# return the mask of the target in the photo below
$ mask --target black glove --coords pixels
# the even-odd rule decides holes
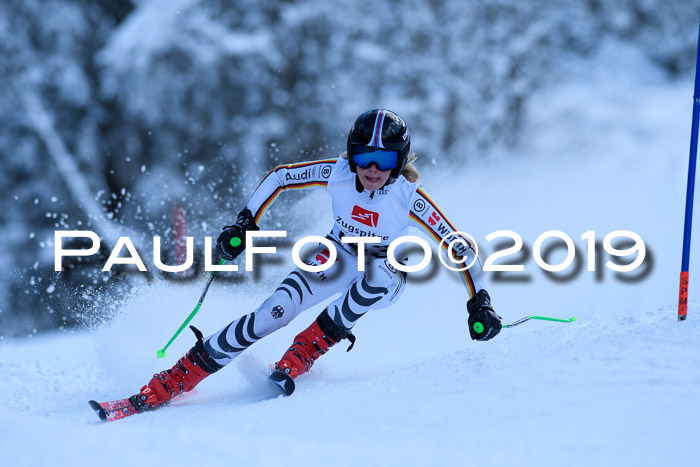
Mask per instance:
[[[497,315],[491,305],[490,298],[486,290],[482,289],[467,302],[467,307],[469,315],[468,321],[470,336],[472,340],[486,341],[496,336],[502,328],[500,316]]]
[[[260,230],[256,224],[250,211],[246,208],[238,214],[237,220],[235,224],[230,226],[225,226],[222,231],[217,240],[216,246],[219,253],[224,259],[231,261],[240,255],[245,249],[246,246],[245,231],[256,231]]]

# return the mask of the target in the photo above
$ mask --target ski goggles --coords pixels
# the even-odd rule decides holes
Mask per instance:
[[[369,168],[374,162],[380,171],[386,171],[396,168],[398,164],[398,151],[394,150],[388,150],[384,148],[378,148],[361,145],[352,145],[352,161],[358,166],[364,169]]]

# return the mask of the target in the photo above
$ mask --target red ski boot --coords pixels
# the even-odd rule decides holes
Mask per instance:
[[[270,376],[270,380],[281,389],[287,395],[291,395],[295,388],[294,379],[310,370],[315,361],[331,347],[344,338],[350,339],[351,344],[347,351],[351,349],[355,341],[354,335],[336,324],[325,309],[309,327],[295,337],[292,345],[275,365],[274,369]]]
[[[205,350],[201,332],[190,325],[197,338],[197,342],[172,368],[154,375],[148,384],[142,388],[139,394],[133,396],[129,399],[138,411],[152,410],[170,402],[175,396],[191,390],[206,377],[222,368]]]

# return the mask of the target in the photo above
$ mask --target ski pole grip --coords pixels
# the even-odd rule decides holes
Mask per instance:
[[[238,247],[241,243],[241,239],[238,237],[232,237],[229,242],[232,247]]]
[[[482,323],[477,321],[473,324],[473,328],[476,333],[479,334],[483,333],[484,329],[484,327]]]

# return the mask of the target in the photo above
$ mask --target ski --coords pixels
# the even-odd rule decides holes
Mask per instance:
[[[121,419],[141,412],[133,404],[129,398],[106,402],[99,403],[93,400],[89,400],[89,405],[95,412],[102,422],[109,422]]]
[[[268,379],[275,388],[280,391],[286,396],[290,396],[294,392],[295,388],[295,383],[292,377],[282,371],[276,371],[271,372]]]
[[[265,389],[260,388],[251,392],[238,395],[238,397],[230,400],[233,403],[241,403],[256,402],[267,399],[279,397],[281,395],[289,396],[294,392],[295,388],[294,380],[290,376],[283,372],[279,371],[272,371],[268,378],[269,386]],[[166,403],[155,408],[145,407],[139,407],[135,406],[131,399],[137,396],[132,396],[131,398],[121,399],[108,402],[98,402],[90,399],[89,404],[101,421],[106,422],[110,422],[122,419],[136,414],[159,409],[172,404]],[[177,396],[178,401],[172,406],[179,406],[188,405],[187,402],[182,403],[187,397],[195,393],[186,393]]]

